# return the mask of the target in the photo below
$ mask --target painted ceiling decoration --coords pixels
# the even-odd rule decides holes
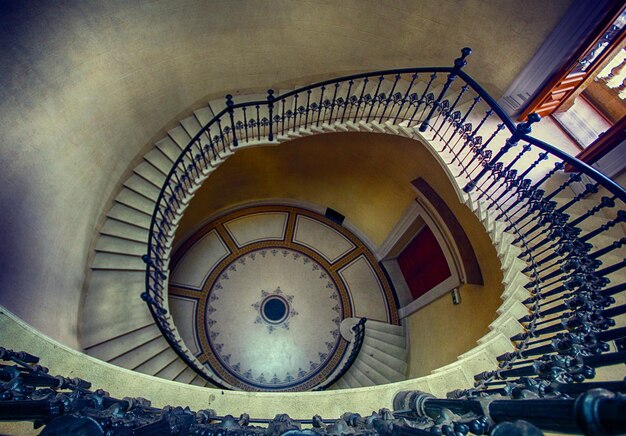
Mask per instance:
[[[339,327],[344,318],[363,317],[399,325],[396,300],[392,289],[375,257],[355,235],[321,215],[302,208],[276,205],[251,207],[235,211],[210,222],[197,231],[177,249],[172,259],[169,292],[170,311],[183,340],[200,361],[235,388],[252,391],[299,391],[312,389],[336,371],[346,353],[348,342],[341,336]]]

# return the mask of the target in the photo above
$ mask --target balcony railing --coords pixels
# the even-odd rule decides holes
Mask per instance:
[[[596,386],[601,384],[586,384],[583,389],[563,390],[574,397],[553,399],[527,398],[513,400],[505,397],[486,396],[469,399],[437,399],[428,394],[415,391],[397,393],[393,402],[394,410],[384,409],[365,417],[349,411],[336,419],[324,419],[318,415],[308,419],[293,419],[285,414],[278,414],[272,419],[255,419],[244,413],[237,418],[231,415],[220,416],[212,409],[192,411],[188,408],[167,406],[161,409],[152,407],[149,400],[142,398],[114,398],[101,389],[90,390],[92,384],[82,379],[48,375],[48,368],[38,365],[39,357],[24,353],[0,348],[0,370],[0,421],[32,421],[35,428],[45,427],[40,435],[207,435],[327,435],[347,434],[370,435],[443,435],[490,434],[495,436],[512,435],[542,435],[538,427],[561,432],[584,432],[590,435],[622,434],[626,427],[626,397]],[[616,382],[611,385],[617,391],[624,391],[625,382]]]

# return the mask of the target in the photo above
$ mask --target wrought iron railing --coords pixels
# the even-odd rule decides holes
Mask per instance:
[[[0,347],[0,366],[0,421],[31,421],[36,429],[43,427],[41,435],[190,435],[333,435],[344,434],[367,435],[430,435],[435,434],[454,435],[479,434],[506,435],[541,435],[540,427],[563,432],[583,432],[593,435],[621,434],[626,427],[626,397],[604,389],[591,389],[573,398],[555,400],[549,399],[514,399],[481,397],[468,400],[450,399],[437,399],[428,394],[414,391],[396,393],[393,404],[394,410],[382,409],[368,416],[347,412],[337,419],[329,420],[316,415],[309,419],[293,419],[285,414],[278,414],[272,419],[255,419],[244,413],[238,419],[231,415],[220,416],[212,409],[193,411],[188,408],[167,406],[161,409],[152,407],[149,400],[142,398],[114,398],[101,389],[90,391],[91,383],[81,379],[50,375],[47,368],[38,365],[39,358],[24,352],[16,352]],[[616,383],[614,389],[623,391],[625,383]]]
[[[626,352],[609,350],[609,342],[626,336],[626,327],[615,328],[615,318],[626,313],[626,304],[614,304],[626,289],[626,284],[614,280],[626,264],[621,251],[626,239],[618,235],[626,218],[626,191],[612,180],[554,146],[529,135],[539,117],[531,113],[527,122],[516,125],[487,92],[462,70],[471,51],[466,48],[453,67],[406,68],[357,74],[312,84],[277,96],[269,89],[266,100],[238,103],[229,95],[222,110],[195,135],[173,165],[159,194],[151,222],[147,256],[146,290],[142,295],[161,330],[177,353],[195,370],[213,382],[210,372],[193,360],[175,333],[175,327],[167,314],[167,282],[169,250],[180,214],[215,164],[241,146],[281,141],[307,134],[329,131],[370,131],[415,136],[418,130],[433,146],[457,178],[464,181],[464,190],[477,213],[491,216],[491,225],[514,235],[514,244],[520,248],[530,282],[524,286],[529,295],[522,300],[530,313],[520,319],[525,331],[511,337],[517,351],[499,356],[499,367],[476,376],[476,388],[452,393],[457,398],[471,398],[497,394],[517,398],[531,392],[538,396],[568,397],[577,392],[574,384],[593,377],[594,369],[626,361]],[[563,173],[565,163],[574,168],[573,172]]]

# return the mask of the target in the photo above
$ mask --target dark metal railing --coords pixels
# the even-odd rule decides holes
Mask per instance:
[[[462,70],[470,50],[465,48],[453,67],[406,68],[357,74],[321,82],[278,95],[269,89],[266,100],[234,104],[232,96],[227,96],[224,108],[194,136],[173,165],[159,194],[151,222],[147,254],[146,291],[142,294],[162,332],[179,355],[200,374],[215,384],[210,371],[193,361],[175,333],[175,328],[167,314],[167,281],[169,249],[180,213],[212,168],[233,151],[245,145],[282,141],[305,134],[339,131],[362,130],[412,136],[422,135],[463,185],[468,201],[479,215],[488,217],[492,229],[513,235],[511,243],[521,249],[520,259],[525,262],[524,272],[530,279],[520,288],[528,294],[520,300],[529,314],[518,320],[524,330],[510,338],[516,351],[500,356],[498,368],[476,375],[476,387],[451,393],[454,398],[470,398],[496,394],[517,397],[531,390],[534,395],[564,397],[570,395],[550,388],[555,384],[579,383],[594,376],[595,369],[625,361],[623,354],[612,352],[611,342],[626,336],[622,326],[624,283],[620,275],[626,265],[622,227],[626,221],[626,191],[611,179],[552,145],[529,135],[539,117],[531,113],[527,121],[516,125],[487,92]],[[566,163],[575,170],[569,173],[562,171]]]
[[[36,429],[44,427],[40,435],[207,435],[327,435],[348,434],[371,435],[459,435],[474,434],[509,435],[513,434],[542,435],[538,427],[561,432],[582,432],[593,435],[621,434],[626,427],[626,397],[614,393],[626,391],[626,382],[611,383],[613,391],[606,389],[608,383],[580,384],[574,398],[558,399],[543,399],[537,398],[516,400],[482,397],[467,400],[451,399],[438,399],[429,394],[417,391],[399,392],[394,399],[394,410],[383,409],[366,417],[348,412],[333,421],[317,415],[309,419],[292,419],[286,414],[278,414],[273,419],[251,418],[247,413],[236,418],[231,415],[218,416],[213,409],[192,411],[188,408],[167,406],[161,409],[152,407],[149,400],[142,398],[114,398],[101,389],[91,390],[91,383],[81,379],[49,375],[48,369],[38,364],[40,358],[24,352],[16,352],[0,347],[0,366],[0,421],[31,421]],[[303,424],[311,427],[303,430]]]
[[[356,360],[362,347],[365,334],[365,324],[368,318],[362,318],[350,329],[354,334],[354,338],[351,345],[351,350],[343,365],[342,365],[340,369],[332,374],[330,379],[322,383],[317,387],[311,390],[315,391],[324,390],[331,386],[342,378],[352,366]]]

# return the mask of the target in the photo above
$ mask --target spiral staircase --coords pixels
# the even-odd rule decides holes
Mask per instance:
[[[614,341],[626,336],[624,221],[625,192],[619,185],[549,144],[528,136],[537,117],[515,126],[490,96],[462,70],[470,51],[466,49],[453,67],[416,68],[359,74],[290,90],[239,97],[247,103],[235,103],[230,95],[197,110],[155,144],[127,178],[108,211],[97,242],[84,306],[81,340],[87,354],[118,366],[173,381],[209,387],[227,387],[185,347],[169,314],[167,295],[168,268],[176,229],[195,192],[225,160],[242,148],[278,144],[311,135],[341,132],[365,132],[408,137],[426,146],[445,170],[461,201],[481,220],[497,252],[503,273],[502,302],[496,317],[475,347],[421,379],[405,381],[406,356],[404,328],[383,323],[367,322],[359,352],[348,370],[335,380],[332,389],[346,389],[398,382],[393,391],[419,388],[437,397],[461,402],[458,409],[428,397],[396,396],[397,420],[405,408],[433,420],[419,428],[441,428],[442,422],[463,434],[486,432],[476,412],[461,425],[462,405],[493,394],[522,402],[529,398],[567,399],[585,391],[585,379],[594,378],[623,393],[624,355]],[[527,419],[551,431],[572,431],[554,415],[554,424],[528,411]],[[575,172],[564,173],[564,162],[574,166]],[[591,424],[575,424],[588,433]],[[439,412],[426,412],[427,402]],[[617,417],[604,417],[612,426]]]

